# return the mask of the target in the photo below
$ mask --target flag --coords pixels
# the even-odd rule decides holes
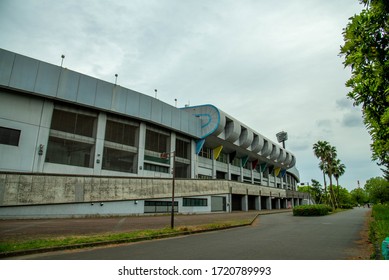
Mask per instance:
[[[197,141],[196,142],[196,154],[198,155],[200,152],[205,142],[205,139],[201,139]]]
[[[247,164],[248,158],[248,156],[244,156],[246,157],[242,158],[242,167],[243,167]]]
[[[256,160],[252,161],[251,165],[252,163],[252,167],[253,171],[256,167],[258,163],[258,159],[257,158]]]
[[[213,149],[213,156],[216,161],[220,155],[221,152],[223,148],[223,146],[219,146]]]

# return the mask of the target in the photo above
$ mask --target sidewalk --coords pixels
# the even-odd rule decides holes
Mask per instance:
[[[171,215],[155,215],[151,216],[145,215],[143,216],[129,216],[100,218],[46,219],[35,219],[0,220],[0,242],[11,240],[20,240],[77,235],[85,235],[130,232],[139,230],[154,229],[160,229],[170,227],[171,223]],[[291,209],[281,209],[277,210],[268,210],[241,212],[201,214],[193,214],[185,215],[176,213],[174,221],[175,227],[186,226],[191,226],[229,222],[245,220],[250,224],[255,220],[258,215],[271,214],[283,212],[291,212]]]

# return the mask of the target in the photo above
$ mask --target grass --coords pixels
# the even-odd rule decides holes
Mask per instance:
[[[7,253],[18,252],[26,252],[39,249],[41,250],[46,249],[48,250],[56,248],[62,249],[69,248],[78,248],[90,246],[134,242],[144,240],[168,237],[184,234],[188,234],[197,232],[214,230],[246,225],[248,225],[253,221],[246,219],[241,219],[243,220],[232,221],[194,226],[181,226],[173,229],[169,228],[150,230],[143,230],[125,233],[105,234],[78,236],[50,237],[25,240],[9,240],[0,242],[0,255],[7,255]]]
[[[381,245],[383,240],[387,237],[389,237],[389,205],[374,205],[372,210],[372,214],[373,220],[370,224],[370,241],[374,244],[376,244],[377,251],[378,255],[381,255]]]

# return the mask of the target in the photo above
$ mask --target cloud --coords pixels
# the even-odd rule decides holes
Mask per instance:
[[[356,160],[366,161],[365,177],[369,177],[378,167],[371,163],[369,146],[370,140],[361,120],[361,112],[346,96],[349,90],[344,86],[351,73],[342,64],[339,47],[343,43],[342,30],[346,25],[349,17],[364,8],[355,0],[334,1],[302,0],[259,1],[255,0],[234,1],[230,0],[215,1],[195,0],[156,0],[78,1],[74,0],[62,1],[41,0],[37,1],[5,0],[0,2],[0,47],[58,65],[61,61],[61,53],[66,55],[63,66],[112,83],[117,72],[119,85],[153,96],[154,89],[158,89],[158,99],[173,105],[176,97],[179,106],[211,103],[243,122],[254,130],[275,141],[276,133],[283,130],[288,132],[287,149],[296,154],[302,180],[320,179],[320,172],[316,172],[317,162],[311,151],[312,145],[319,140],[326,140],[335,145],[345,161],[350,165]],[[361,173],[355,174],[351,165],[344,181],[353,182]]]
[[[359,127],[363,126],[362,116],[356,112],[350,112],[345,114],[342,120],[342,125],[346,127]]]

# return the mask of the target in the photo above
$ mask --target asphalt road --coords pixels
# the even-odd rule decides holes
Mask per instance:
[[[23,256],[23,259],[90,260],[230,260],[338,260],[355,258],[358,251],[356,242],[361,238],[360,233],[363,228],[368,208],[355,208],[355,209],[331,215],[319,217],[296,217],[289,213],[283,213],[260,216],[256,222],[251,226],[166,239],[149,241],[124,245],[119,245],[97,248],[48,253],[36,255]]]

